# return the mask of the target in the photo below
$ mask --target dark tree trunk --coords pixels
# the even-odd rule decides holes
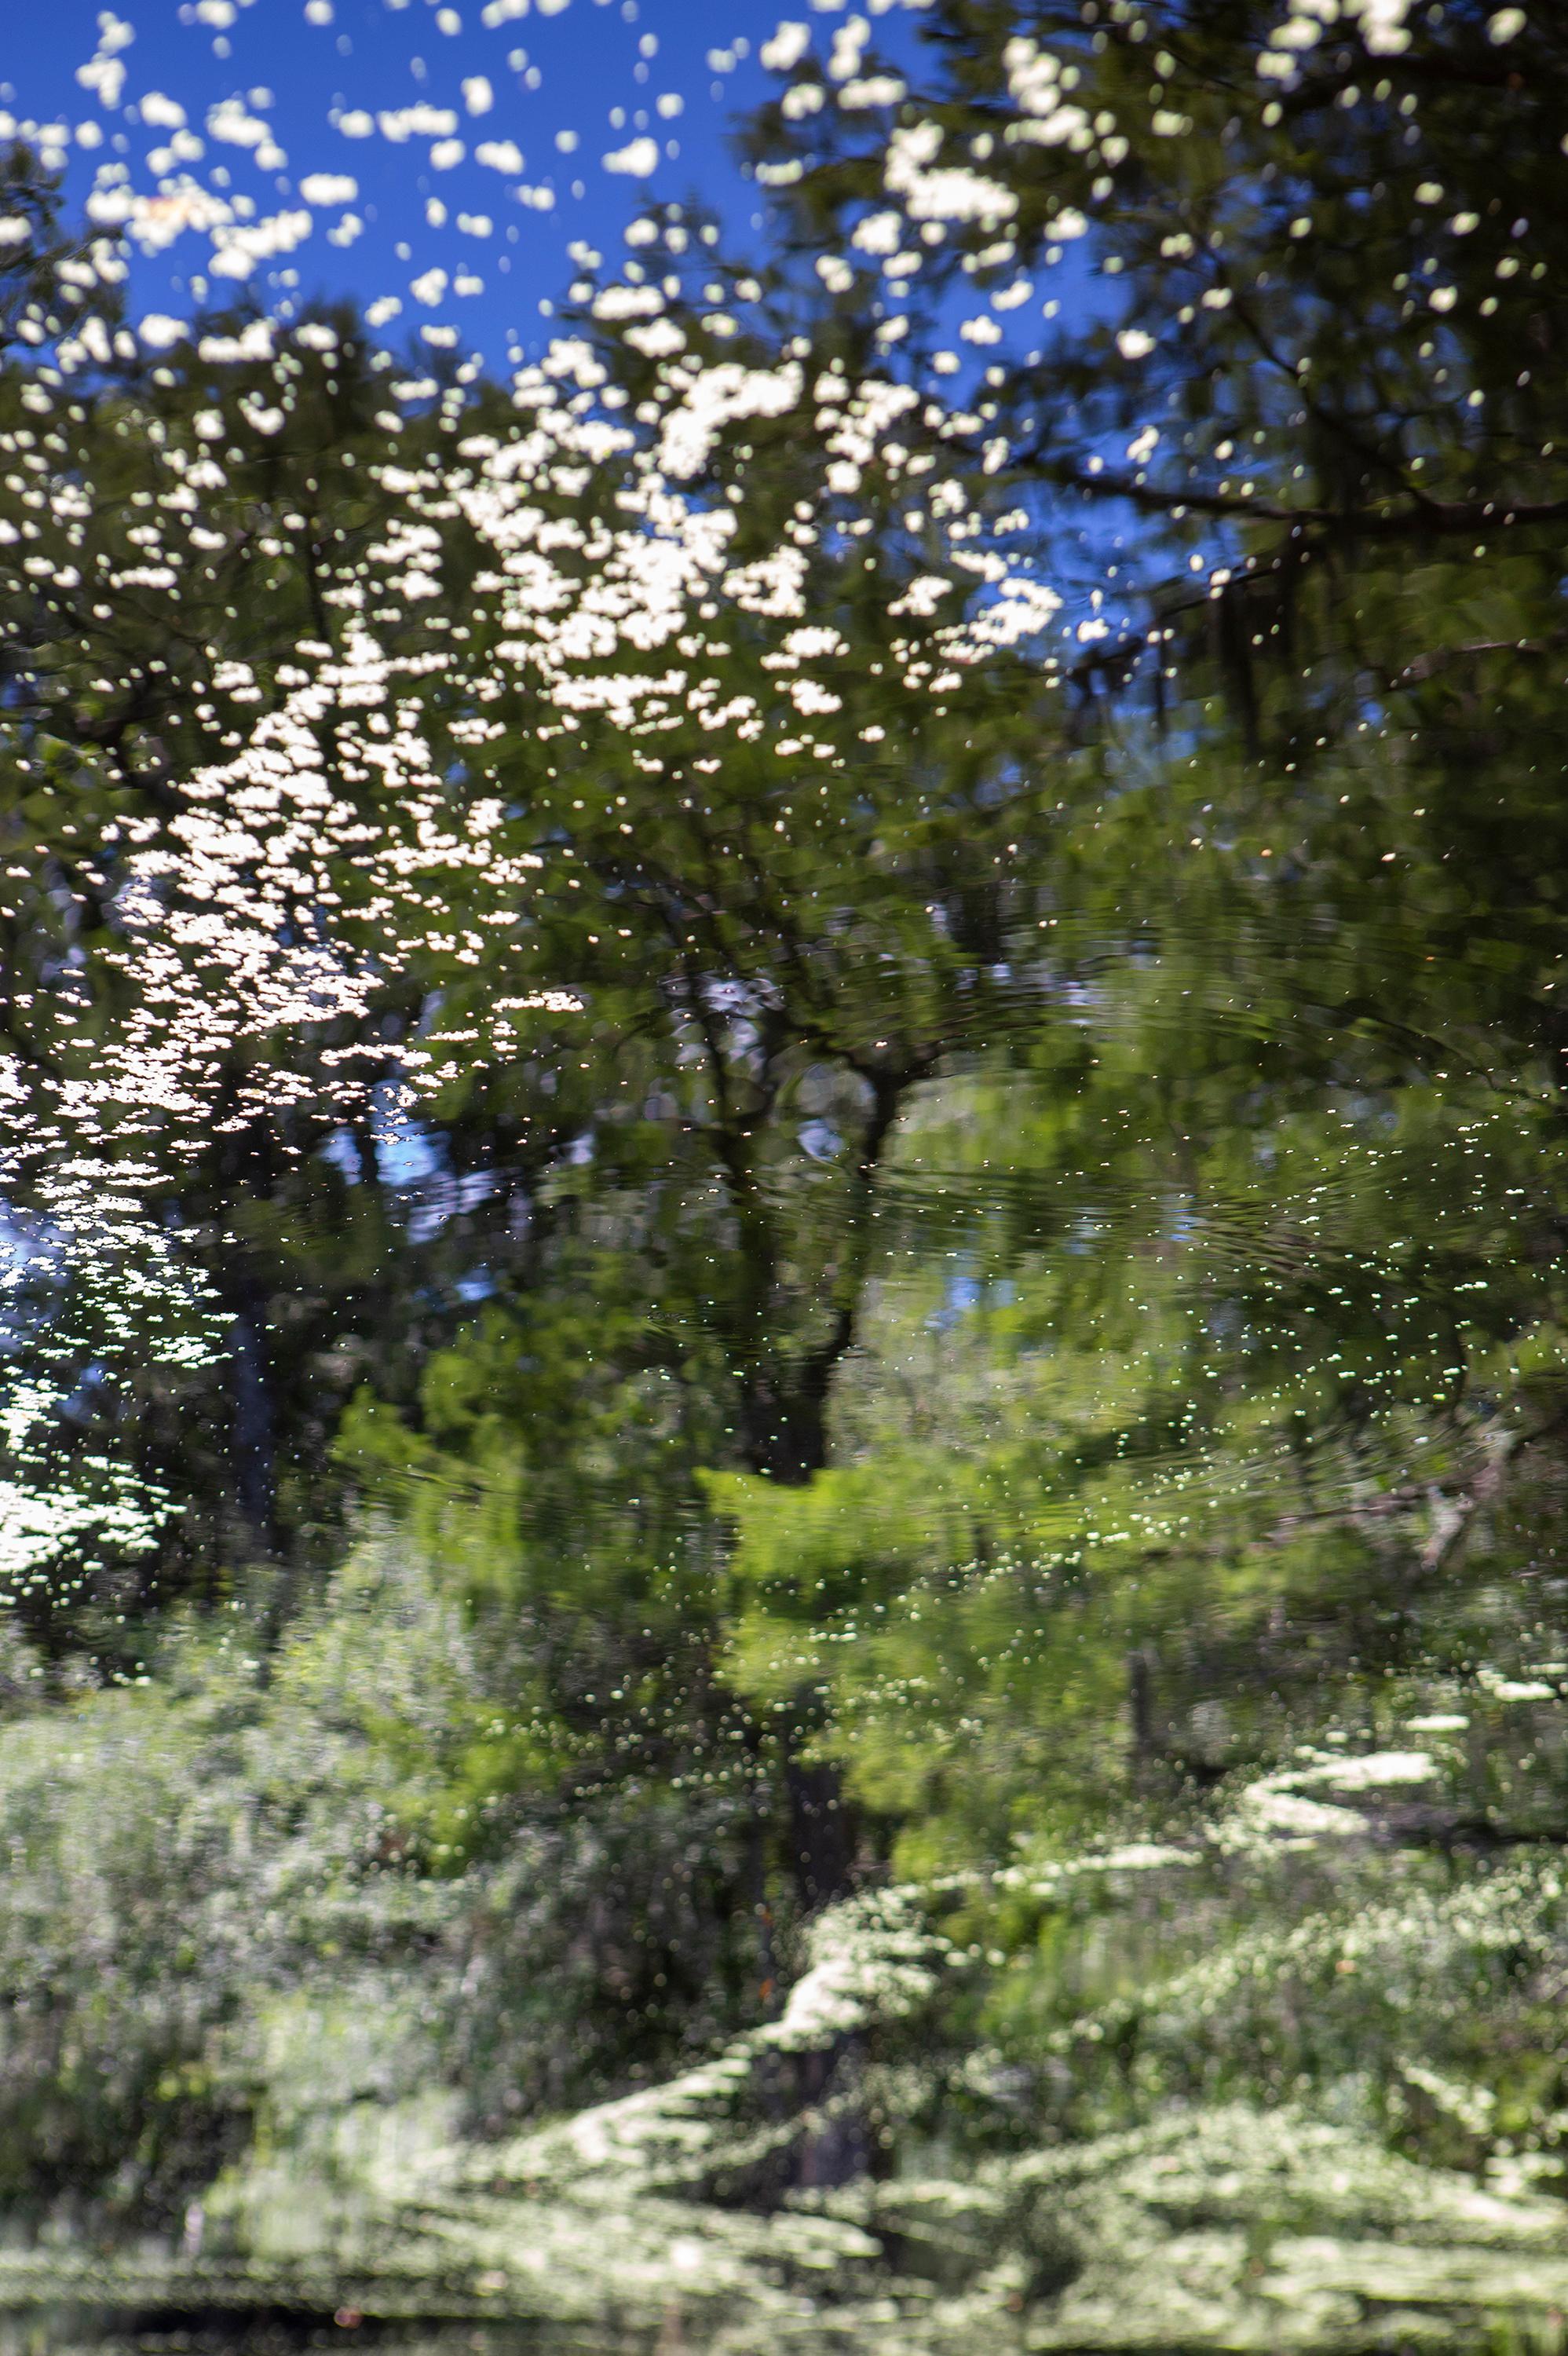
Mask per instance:
[[[1151,1759],[1159,1750],[1154,1707],[1152,1663],[1147,1649],[1140,1648],[1131,1652],[1127,1656],[1129,1712],[1133,1749],[1136,1759],[1141,1762]]]
[[[745,1372],[740,1379],[740,1450],[749,1470],[786,1486],[802,1486],[827,1465],[826,1384],[818,1391],[780,1380],[772,1368],[763,1367]]]
[[[228,1336],[230,1357],[235,1491],[240,1516],[251,1542],[260,1553],[272,1554],[276,1550],[276,1453],[275,1421],[265,1343],[264,1307],[247,1282],[240,1288],[241,1301]]]
[[[853,1887],[858,1833],[854,1812],[844,1797],[838,1769],[829,1763],[806,1763],[791,1758],[785,1770],[792,1863],[798,1896],[806,1911],[816,1911],[848,1895]]]
[[[784,1487],[805,1486],[827,1462],[827,1402],[837,1351],[830,1357],[820,1352],[793,1381],[767,1366],[748,1370],[740,1383],[741,1443],[748,1470]],[[785,1783],[789,1813],[789,1861],[798,1900],[805,1911],[813,1912],[846,1895],[851,1888],[856,1837],[851,1812],[843,1797],[838,1770],[826,1763],[806,1764],[791,1755],[785,1761]]]

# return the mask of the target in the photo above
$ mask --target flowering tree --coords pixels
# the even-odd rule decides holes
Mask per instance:
[[[487,1090],[506,1099],[498,1151],[549,1162],[634,1089],[729,1200],[737,1248],[709,1305],[748,1461],[793,1479],[820,1462],[827,1381],[853,1338],[878,1166],[900,1107],[949,1046],[984,1028],[1011,859],[1048,810],[1029,649],[1060,605],[992,484],[982,422],[896,383],[843,334],[782,333],[757,281],[741,282],[735,314],[686,305],[676,270],[690,232],[649,221],[623,280],[581,290],[586,325],[499,393],[462,369],[411,421],[378,409],[379,362],[348,322],[215,327],[69,402],[26,369],[13,378],[10,444],[29,489],[11,548],[17,679],[10,722],[22,801],[8,921],[30,929],[33,971],[63,962],[60,987],[17,993],[18,1164],[77,1169],[74,1202],[37,1196],[63,1233],[101,1224],[101,1171],[116,1170],[121,1240],[145,1236],[150,1195],[271,1184],[322,1144]],[[805,1119],[835,1203],[805,1261],[770,1192],[773,1162]],[[243,1251],[189,1252],[190,1317],[229,1323],[241,1376],[254,1313]],[[256,1526],[269,1519],[260,1440],[237,1451]],[[571,1044],[587,1032],[628,1065],[613,1078]],[[930,509],[898,511],[914,484]]]

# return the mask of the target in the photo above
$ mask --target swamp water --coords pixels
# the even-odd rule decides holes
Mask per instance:
[[[453,18],[401,112],[371,83],[408,29],[370,9],[350,35],[312,2],[338,77],[328,161],[298,183],[338,254],[308,303],[286,258],[314,230],[281,176],[287,73],[321,97],[325,50],[232,97],[255,23],[208,6],[171,98],[111,14],[75,77],[112,135],[16,116],[0,201],[1,959],[0,2335],[9,2349],[722,2351],[1308,2351],[1560,2346],[1568,2290],[1568,1380],[1563,375],[1568,59],[1560,11],[1323,0],[925,5],[713,29],[765,70],[735,127],[752,214],[705,209],[624,107],[603,167],[627,198],[530,343],[502,305],[475,173],[532,223],[588,198],[524,172],[528,0]],[[537,55],[604,77],[636,16],[540,5]]]

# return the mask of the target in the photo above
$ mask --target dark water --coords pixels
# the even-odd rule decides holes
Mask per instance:
[[[276,268],[304,235],[203,168],[216,261],[260,238],[237,309],[181,281],[177,317],[132,298],[197,182],[71,181],[59,133],[23,125],[0,200],[0,2334],[7,2349],[286,2350],[372,2339],[446,2350],[1360,2351],[1560,2346],[1568,2298],[1568,1359],[1562,367],[1568,48],[1545,6],[931,5],[882,26],[827,8],[763,53],[784,99],[739,125],[759,198],[751,240],[656,187],[532,355],[488,367],[434,318],[454,281],[410,280],[409,344],[352,273],[335,308]],[[180,102],[226,153],[262,154],[263,96],[249,130],[195,77]],[[523,8],[434,27],[467,71]],[[107,18],[83,88],[105,93],[124,43]],[[131,128],[180,129],[143,85]]]

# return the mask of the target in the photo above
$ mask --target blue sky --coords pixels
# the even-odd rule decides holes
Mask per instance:
[[[752,235],[757,197],[728,155],[728,123],[769,85],[756,55],[783,16],[833,15],[807,0],[129,0],[117,13],[78,0],[28,9],[11,0],[0,104],[17,124],[67,124],[69,184],[80,202],[119,165],[140,197],[183,184],[255,206],[254,220],[282,218],[283,244],[243,280],[211,277],[209,236],[195,227],[133,262],[132,316],[192,307],[250,290],[267,308],[341,292],[402,302],[389,340],[440,321],[497,364],[512,339],[535,349],[549,333],[548,305],[576,273],[568,248],[579,239],[613,257],[644,181],[603,163],[637,140],[657,141],[654,186],[669,199],[698,193],[722,210],[738,242]],[[908,25],[889,15],[876,27],[893,47],[908,40]],[[447,274],[431,300],[409,293],[432,269]],[[356,183],[353,197],[320,198],[323,177]],[[80,144],[81,124],[98,127],[99,145]]]
[[[554,332],[553,307],[592,257],[614,270],[648,182],[667,202],[699,197],[725,219],[730,253],[763,245],[758,189],[741,176],[727,144],[735,118],[773,85],[759,56],[782,19],[808,23],[826,50],[847,0],[124,0],[123,11],[90,0],[27,8],[8,0],[0,138],[16,131],[63,162],[73,202],[126,235],[132,271],[127,314],[149,350],[176,341],[180,317],[244,297],[285,317],[320,298],[354,297],[383,340],[419,367],[421,348],[453,346],[493,373],[540,352]],[[1072,244],[1021,308],[1007,312],[1004,347],[1021,357],[1062,305],[1079,320],[1106,316],[1109,281],[1096,282],[1087,254]],[[859,0],[881,58],[907,69],[923,0]],[[944,391],[963,400],[1002,349],[965,346],[961,314],[976,297],[955,285],[944,307],[954,337]],[[1120,567],[1132,518],[1104,516]],[[635,148],[632,171],[605,166]]]

